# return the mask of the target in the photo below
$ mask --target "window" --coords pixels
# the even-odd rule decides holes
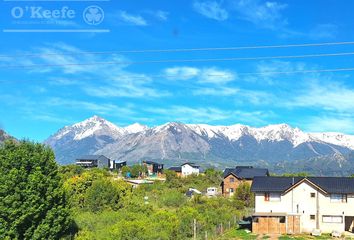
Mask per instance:
[[[264,199],[265,201],[269,201],[269,193],[265,193],[264,195]]]
[[[269,201],[273,202],[277,202],[281,200],[281,196],[280,193],[270,193],[269,196]]]
[[[346,203],[347,201],[347,195],[345,194],[331,194],[330,197],[330,202],[336,203],[340,203],[341,202]]]
[[[327,215],[323,215],[322,218],[322,222],[325,223],[343,223],[343,217],[341,216],[335,216]]]
[[[310,215],[310,220],[315,220],[315,215]]]
[[[231,184],[232,183],[236,180],[232,177],[230,179]]]
[[[279,218],[279,223],[285,223],[286,218],[284,217],[286,216],[283,216]]]
[[[257,223],[259,222],[259,218],[257,217],[253,217],[252,222]]]
[[[310,193],[311,198],[315,198],[316,194],[314,193]]]
[[[265,193],[264,196],[264,200],[266,201],[270,201],[274,202],[281,201],[281,197],[280,193]]]

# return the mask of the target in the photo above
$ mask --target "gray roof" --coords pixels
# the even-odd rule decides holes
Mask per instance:
[[[171,167],[167,170],[171,170],[177,172],[181,172],[181,167]]]
[[[103,155],[84,155],[76,159],[79,160],[109,160],[109,158],[108,158]]]
[[[163,164],[152,161],[144,161],[142,162],[150,165],[165,165]]]
[[[228,176],[230,174],[232,174],[239,178],[244,179],[252,179],[257,176],[269,176],[269,172],[268,169],[262,168],[255,168],[248,166],[238,166],[235,168],[226,168],[224,171],[223,176],[224,178]]]
[[[295,184],[299,182],[306,177],[259,177],[255,177],[252,184],[251,191],[256,192],[284,192],[290,188]],[[340,177],[307,177],[305,178],[309,181],[324,191],[328,193],[341,194],[350,194],[354,193],[354,178]]]

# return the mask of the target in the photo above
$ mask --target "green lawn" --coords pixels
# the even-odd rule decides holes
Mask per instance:
[[[257,239],[257,235],[255,234],[249,233],[245,231],[247,230],[241,229],[232,229],[228,231],[224,234],[224,235],[217,239],[224,240],[229,239],[233,239],[252,240]]]

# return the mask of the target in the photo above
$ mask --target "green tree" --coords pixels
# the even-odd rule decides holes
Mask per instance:
[[[129,166],[123,166],[121,170],[123,178],[124,177],[126,177],[128,172],[131,172],[131,170]]]
[[[92,186],[87,190],[86,194],[86,198],[85,205],[90,211],[95,212],[100,211],[106,208],[112,209],[113,210],[117,210],[123,206],[123,198],[128,195],[131,189],[130,185],[122,181],[112,181],[106,178],[107,179],[101,179],[93,182]]]
[[[69,230],[73,223],[70,217],[70,212],[67,206],[67,200],[65,196],[54,155],[53,151],[44,145],[25,141],[18,142],[8,141],[0,148],[0,239],[59,239]]]
[[[246,183],[242,183],[236,188],[234,196],[234,200],[236,204],[236,208],[241,209],[242,209],[245,207],[252,207],[254,204],[254,195],[251,191],[251,188],[250,184]]]
[[[135,178],[141,176],[141,175],[146,173],[147,171],[146,167],[139,165],[133,165],[130,169],[131,177]]]
[[[300,172],[296,173],[285,173],[281,176],[288,177],[309,177],[310,175],[309,173],[305,172]]]

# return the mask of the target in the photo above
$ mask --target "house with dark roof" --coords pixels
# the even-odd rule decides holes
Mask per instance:
[[[114,161],[114,169],[121,170],[123,167],[127,165],[127,161]]]
[[[163,168],[164,164],[159,163],[151,161],[143,161],[143,165],[147,167],[148,175],[151,176],[158,176],[162,174],[163,172]]]
[[[252,232],[265,234],[272,233],[290,234],[299,233],[322,232],[326,233],[337,232],[341,233],[346,232],[354,232],[354,178],[338,177],[255,177],[252,184],[251,191],[255,193],[255,212],[253,215],[252,228]]]
[[[254,177],[259,176],[269,176],[269,172],[268,169],[262,168],[255,168],[251,166],[237,166],[234,168],[226,168],[224,171],[223,176],[223,180],[221,184],[222,192],[223,195],[227,197],[233,195],[236,189],[242,183],[246,182],[250,184],[251,185],[254,178]]]
[[[194,163],[190,162],[185,162],[187,163],[183,163],[181,166],[175,167],[170,167],[169,170],[174,171],[177,173],[177,176],[185,177],[193,174],[198,175],[199,175],[200,172],[201,174],[201,170],[200,166]]]
[[[93,168],[97,167],[100,168],[111,168],[112,166],[112,161],[108,158],[103,155],[85,155],[76,159],[76,165],[86,168]]]

